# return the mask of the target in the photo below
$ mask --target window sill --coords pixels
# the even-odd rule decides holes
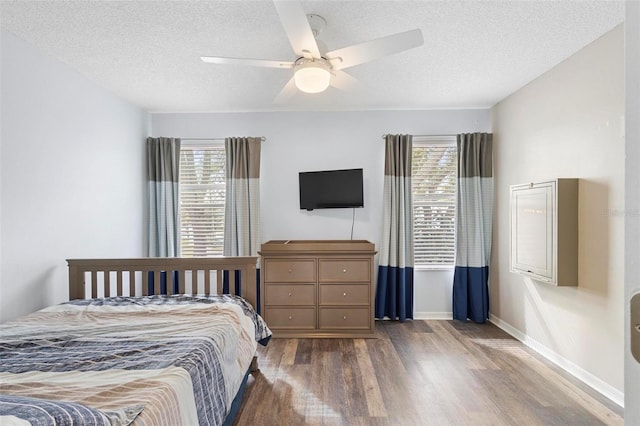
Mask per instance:
[[[414,266],[414,271],[453,271],[456,267],[452,265],[444,266],[433,266],[421,265],[418,265]]]

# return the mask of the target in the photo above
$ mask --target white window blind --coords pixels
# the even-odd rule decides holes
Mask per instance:
[[[225,152],[223,143],[211,140],[205,143],[201,142],[191,144],[183,141],[180,154],[179,184],[180,188],[180,231],[181,257],[201,257],[223,255],[224,229],[225,188]]]
[[[457,173],[457,150],[454,136],[450,137],[414,137],[412,155],[412,187],[414,230],[414,263],[416,267],[434,268],[455,266],[455,225],[456,203]]]

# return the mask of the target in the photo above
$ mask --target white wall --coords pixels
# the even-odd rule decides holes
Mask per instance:
[[[52,59],[4,30],[1,42],[1,105],[0,236],[0,322],[68,299],[66,258],[142,256],[143,243],[144,173],[144,141],[147,131],[147,114],[93,84],[65,65]]]
[[[305,211],[299,210],[298,172],[305,171],[362,167],[364,171],[364,208],[355,210],[354,239],[367,239],[379,246],[382,223],[381,207],[383,194],[384,152],[383,133],[433,134],[437,135],[489,130],[489,110],[454,110],[450,111],[409,111],[222,113],[182,114],[158,113],[151,114],[152,136],[191,138],[222,138],[228,136],[266,136],[262,151],[261,176],[262,242],[275,239],[350,239],[353,209],[336,209]],[[451,315],[451,289],[453,272],[449,271],[415,271],[415,313],[416,317]]]
[[[640,73],[640,2],[626,2],[625,32],[626,74],[626,166],[625,189],[626,194],[625,217],[625,303],[625,319],[624,323],[625,337],[625,421],[626,425],[640,425],[640,364],[633,357],[630,350],[630,333],[635,332],[631,329],[629,304],[631,297],[640,291],[640,226],[640,119],[640,81],[638,77]]]
[[[624,232],[625,184],[624,93],[624,29],[619,26],[492,108],[492,122],[494,137],[496,207],[490,295],[492,320],[522,339],[622,405],[624,380],[623,360]],[[560,288],[537,282],[509,272],[509,185],[557,177],[579,177],[579,286],[574,288]]]

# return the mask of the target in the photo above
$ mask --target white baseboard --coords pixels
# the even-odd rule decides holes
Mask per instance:
[[[541,355],[547,359],[586,384],[621,407],[624,407],[624,393],[615,388],[572,362],[533,339],[528,336],[506,322],[495,316],[490,314],[489,321]]]
[[[453,316],[452,312],[414,312],[414,319],[419,320],[452,320]]]

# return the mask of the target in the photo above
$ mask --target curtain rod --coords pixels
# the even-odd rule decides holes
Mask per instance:
[[[224,138],[181,138],[181,140],[188,141],[223,141],[226,139]],[[266,139],[265,137],[260,137],[261,141],[265,143]]]
[[[410,136],[417,137],[431,137],[435,138],[446,137],[455,137],[458,135],[452,134],[445,134],[441,135],[412,135]],[[389,135],[387,134],[383,134],[382,137],[384,139]]]

